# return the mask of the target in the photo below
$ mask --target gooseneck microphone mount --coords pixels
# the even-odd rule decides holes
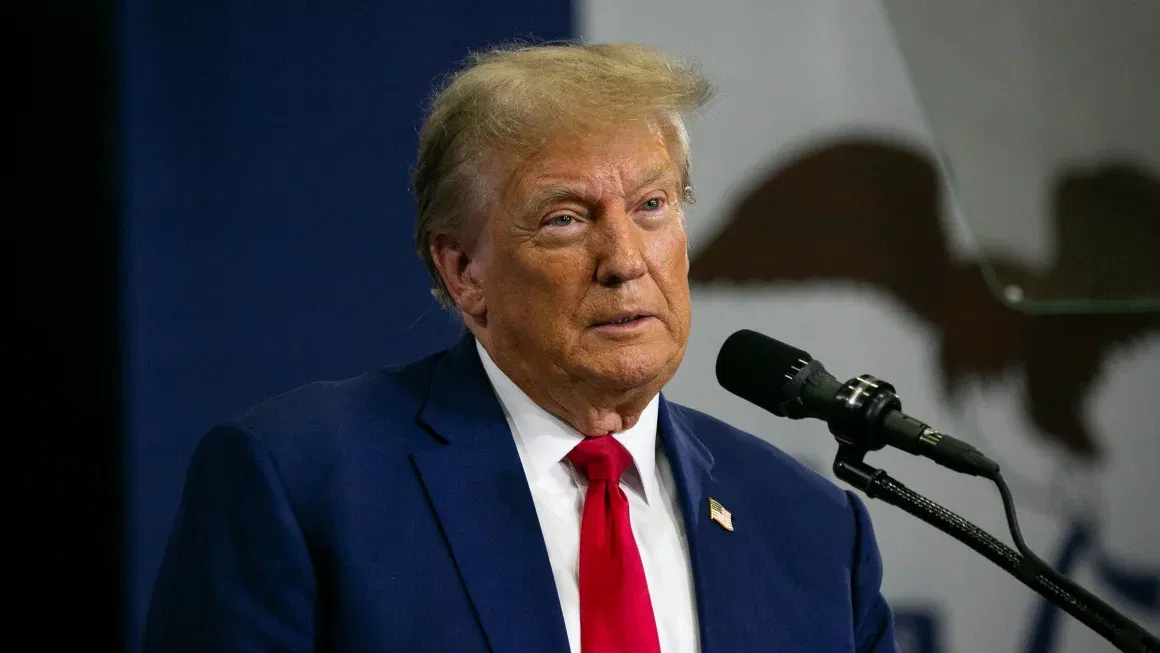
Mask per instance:
[[[891,384],[866,374],[840,383],[807,353],[763,335],[745,329],[728,338],[717,359],[717,377],[724,388],[780,416],[793,419],[814,418],[825,420],[839,445],[833,465],[834,475],[871,497],[894,505],[962,542],[1092,629],[1122,651],[1133,653],[1160,653],[1160,641],[1115,609],[1042,561],[1024,542],[1009,489],[1000,472],[999,466],[973,447],[901,412],[901,402]],[[912,490],[864,460],[867,453],[891,446],[932,460],[957,472],[983,477],[993,482],[999,491],[1016,551],[960,516]]]
[[[984,530],[900,483],[884,471],[863,462],[865,455],[886,445],[884,434],[898,433],[898,428],[884,428],[884,419],[912,420],[900,430],[913,434],[914,446],[934,451],[948,443],[959,443],[916,420],[899,418],[901,403],[892,385],[869,375],[849,379],[839,387],[828,421],[829,429],[839,443],[833,466],[835,476],[865,493],[871,499],[878,499],[904,510],[970,547],[1106,639],[1121,652],[1160,652],[1160,642],[1141,627],[1045,563],[1024,544],[1009,492],[1002,492],[1012,537],[1023,552],[1014,551]],[[952,444],[947,456],[950,469],[988,478],[1002,489],[1007,488],[997,465],[980,474],[975,466],[954,464],[961,456],[986,458],[973,448],[965,450]]]

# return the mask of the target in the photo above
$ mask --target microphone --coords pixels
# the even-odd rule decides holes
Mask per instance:
[[[999,473],[999,466],[969,444],[942,433],[901,411],[901,402],[891,384],[869,375],[859,376],[843,383],[827,372],[822,364],[806,352],[751,330],[740,330],[729,337],[721,348],[716,363],[716,376],[722,387],[778,416],[792,419],[813,418],[825,421],[840,445],[865,452],[891,446],[931,460],[957,472],[990,478]]]
[[[899,507],[969,546],[1108,640],[1121,651],[1160,651],[1160,642],[1141,627],[1042,561],[1025,543],[1018,525],[1013,500],[997,465],[973,447],[901,412],[901,403],[890,384],[867,374],[841,383],[806,352],[751,330],[740,330],[728,338],[720,350],[716,365],[717,379],[725,389],[779,416],[795,419],[814,418],[826,421],[840,445],[833,467],[835,475],[868,495]],[[863,462],[865,453],[889,445],[930,459],[952,470],[989,479],[999,488],[1011,534],[1019,554],[968,521],[906,487],[886,473]]]

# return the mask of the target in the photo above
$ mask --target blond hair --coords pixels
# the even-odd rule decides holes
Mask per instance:
[[[691,199],[689,146],[682,116],[704,106],[713,95],[712,84],[691,64],[682,62],[656,49],[638,44],[566,44],[537,46],[513,46],[477,53],[435,93],[421,131],[417,159],[412,178],[418,208],[415,245],[433,280],[433,294],[446,308],[455,305],[432,257],[430,249],[432,233],[458,234],[486,193],[496,191],[486,186],[484,171],[493,171],[500,160],[529,159],[558,137],[596,132],[634,120],[658,125],[673,156],[687,201]]]

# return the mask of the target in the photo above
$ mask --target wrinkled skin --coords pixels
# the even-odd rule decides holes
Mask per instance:
[[[621,431],[634,425],[644,407],[674,375],[683,357],[690,328],[689,265],[679,175],[660,129],[636,126],[596,135],[558,140],[538,156],[516,166],[495,187],[494,200],[481,210],[482,218],[467,238],[441,233],[432,238],[431,253],[467,325],[495,362],[531,399],[587,436]],[[629,323],[611,324],[628,317]]]

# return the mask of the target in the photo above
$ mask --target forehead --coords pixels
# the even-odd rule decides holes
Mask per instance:
[[[559,187],[573,188],[584,187],[588,193],[629,192],[638,184],[670,177],[675,183],[678,171],[664,133],[652,126],[630,126],[603,132],[555,139],[548,147],[516,168],[504,188],[505,204],[522,203],[547,190]]]

